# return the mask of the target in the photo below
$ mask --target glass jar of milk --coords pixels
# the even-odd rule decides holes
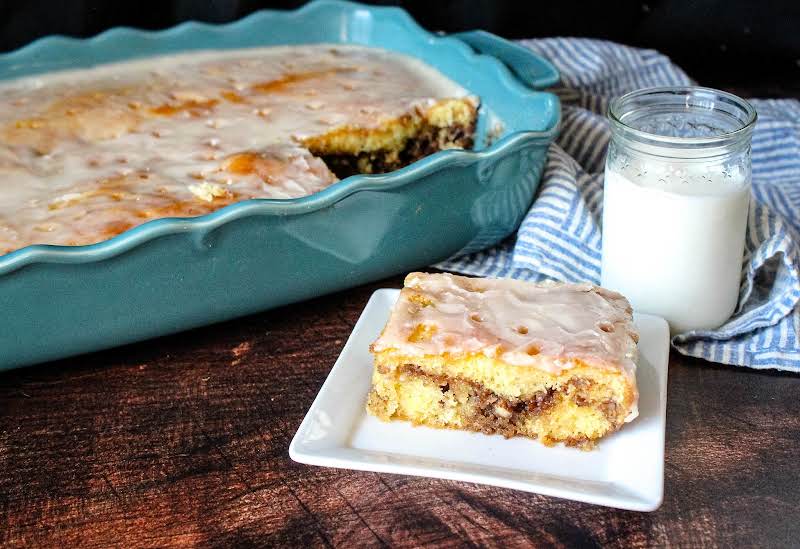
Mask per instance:
[[[620,292],[628,298],[636,311],[659,315],[668,320],[672,333],[717,328],[731,316],[738,300],[751,189],[751,137],[757,114],[749,103],[731,94],[711,89],[694,87],[646,88],[613,100],[608,113],[612,132],[606,163],[602,236],[602,285]]]

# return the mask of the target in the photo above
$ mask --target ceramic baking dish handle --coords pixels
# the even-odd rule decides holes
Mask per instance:
[[[543,89],[556,84],[560,79],[557,69],[548,61],[524,47],[485,31],[478,30],[456,33],[449,35],[464,42],[480,53],[490,55],[500,60],[519,78],[528,86],[535,89]]]

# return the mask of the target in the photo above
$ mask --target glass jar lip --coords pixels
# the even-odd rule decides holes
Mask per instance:
[[[663,86],[638,89],[628,93],[614,99],[610,102],[607,115],[612,123],[612,127],[643,140],[667,146],[686,146],[693,147],[718,146],[728,142],[734,142],[750,134],[757,121],[758,116],[756,110],[750,102],[733,94],[717,89],[699,86]],[[668,136],[644,131],[627,124],[622,119],[621,108],[628,102],[636,98],[660,94],[677,96],[682,95],[689,96],[697,92],[701,93],[717,95],[735,105],[745,113],[746,118],[742,125],[735,130],[708,136],[696,137],[688,137]]]

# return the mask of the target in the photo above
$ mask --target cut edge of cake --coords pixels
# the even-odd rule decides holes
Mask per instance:
[[[460,97],[437,100],[430,106],[413,108],[402,116],[385,120],[373,128],[345,125],[335,128],[328,132],[301,139],[300,144],[322,160],[340,179],[357,174],[373,174],[384,173],[404,167],[422,158],[439,151],[453,148],[472,149],[478,114],[478,103],[475,97]]]

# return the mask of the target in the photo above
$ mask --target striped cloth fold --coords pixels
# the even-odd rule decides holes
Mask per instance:
[[[597,284],[600,279],[602,201],[604,160],[610,134],[605,114],[610,99],[636,89],[653,86],[693,84],[692,79],[660,53],[597,40],[556,38],[521,41],[523,45],[552,61],[562,73],[561,87],[553,90],[562,100],[562,126],[560,135],[550,148],[538,195],[516,234],[494,248],[440,263],[437,268],[480,276],[509,277],[535,281],[549,279],[572,282],[587,281]],[[726,364],[800,372],[800,169],[800,103],[793,100],[752,100],[759,117],[752,143],[753,181],[753,202],[750,210],[739,302],[733,317],[719,329],[692,331],[673,336],[672,347],[684,354]]]

